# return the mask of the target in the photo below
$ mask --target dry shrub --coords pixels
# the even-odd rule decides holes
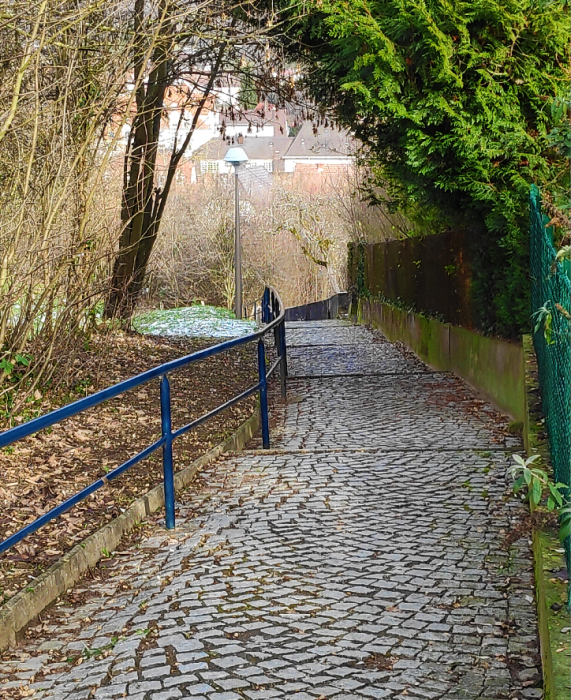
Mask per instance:
[[[73,358],[73,351],[89,332],[90,320],[107,282],[109,258],[114,248],[113,213],[107,210],[109,192],[103,176],[117,143],[105,129],[124,89],[130,39],[120,3],[104,0],[95,3],[43,2],[23,1],[16,4],[0,0],[0,145],[0,396],[5,410],[15,409],[16,390],[19,404],[53,376],[65,376],[64,368]]]
[[[376,216],[377,226],[392,224],[389,214],[369,209],[358,197],[356,175],[351,167],[334,173],[294,174],[274,173],[271,188],[250,193],[241,189],[241,225],[243,253],[244,298],[247,303],[258,297],[267,283],[279,290],[286,305],[291,306],[322,299],[346,288],[347,242],[361,238],[364,225],[372,226]],[[234,292],[234,206],[233,177],[203,176],[194,184],[182,181],[176,184],[163,219],[161,233],[151,259],[147,299],[148,304],[162,303],[167,306],[185,305],[198,300],[232,307]]]

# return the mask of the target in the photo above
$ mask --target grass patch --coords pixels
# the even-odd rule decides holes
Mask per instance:
[[[547,613],[547,623],[549,630],[549,636],[555,685],[555,700],[569,698],[571,691],[571,678],[569,671],[571,655],[571,619],[566,608],[567,592],[567,573],[565,567],[564,551],[556,534],[544,530],[539,533],[543,568],[543,585],[546,599]]]

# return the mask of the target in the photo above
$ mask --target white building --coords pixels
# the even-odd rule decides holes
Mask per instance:
[[[258,132],[252,129],[250,133],[239,133],[232,138],[226,130],[227,139],[215,138],[196,151],[194,160],[199,174],[211,173],[228,174],[234,169],[223,161],[229,147],[239,145],[243,148],[250,159],[246,167],[256,168],[261,167],[270,173],[276,172],[317,174],[342,171],[353,166],[352,141],[350,134],[330,126],[316,128],[309,122],[305,122],[295,137],[282,136],[273,134],[266,135],[266,131],[261,128]],[[263,125],[268,131],[270,125]]]

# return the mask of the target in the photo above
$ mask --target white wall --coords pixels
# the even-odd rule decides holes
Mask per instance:
[[[225,132],[226,136],[235,136],[240,133],[249,139],[259,137],[275,137],[275,129],[274,125],[266,124],[257,131],[255,126],[252,124],[252,131],[248,132],[248,125],[235,125],[230,123],[226,125],[226,129]]]
[[[201,116],[200,120],[201,126],[195,130],[190,142],[188,151],[189,155],[213,138],[219,135],[218,129],[217,114],[206,110]],[[176,131],[180,116],[180,112],[174,110],[169,112],[169,123],[167,127],[162,129],[160,133],[159,140],[160,146],[169,150],[173,148]],[[178,133],[178,144],[179,146],[189,132],[192,123],[193,115],[186,110]]]

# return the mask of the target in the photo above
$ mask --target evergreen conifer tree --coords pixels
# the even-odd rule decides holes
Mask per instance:
[[[413,217],[415,212],[434,213],[433,222],[470,226],[480,245],[482,270],[477,271],[474,293],[488,317],[481,322],[491,330],[510,336],[529,325],[527,258],[528,198],[531,181],[553,192],[555,197],[567,197],[569,183],[568,148],[560,148],[569,138],[569,50],[571,30],[568,0],[309,0],[301,17],[295,3],[281,6],[289,24],[290,51],[310,67],[308,85],[316,102],[333,112],[340,123],[351,129],[364,144],[377,181],[387,185],[391,197]]]

